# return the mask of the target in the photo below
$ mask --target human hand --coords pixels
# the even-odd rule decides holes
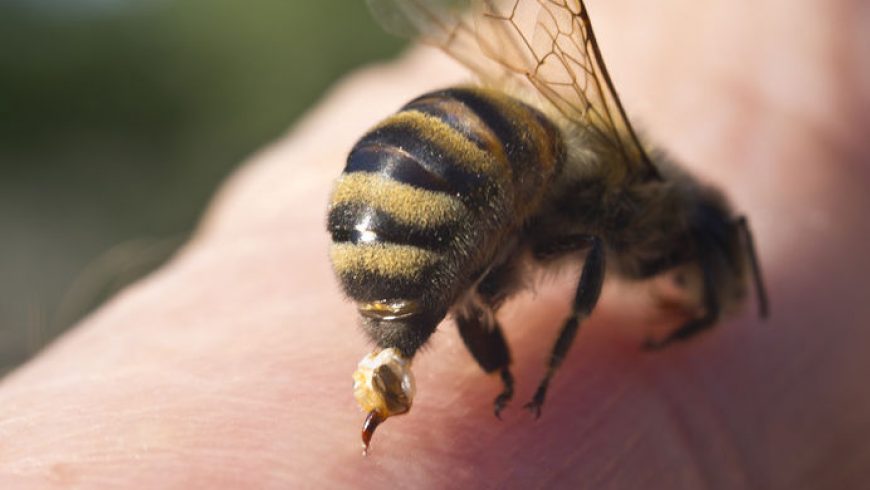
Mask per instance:
[[[374,487],[855,488],[868,477],[870,457],[870,395],[864,379],[870,372],[868,313],[863,284],[870,271],[864,245],[870,235],[866,131],[868,119],[867,43],[840,41],[867,31],[845,1],[795,8],[784,17],[772,1],[737,7],[733,2],[658,2],[653,13],[628,1],[590,6],[601,44],[625,104],[657,140],[703,176],[723,187],[752,221],[772,301],[773,317],[760,325],[751,308],[694,340],[650,354],[639,349],[644,328],[656,328],[655,319],[619,286],[608,284],[599,308],[581,333],[553,384],[540,421],[520,410],[542,373],[547,352],[568,305],[570,279],[521,298],[504,310],[503,321],[513,353],[518,395],[499,423],[490,413],[499,382],[481,374],[447,321],[415,361],[419,392],[410,415],[391,419],[379,430],[368,458],[360,457],[359,432],[362,419],[351,396],[350,374],[369,347],[358,329],[355,309],[341,298],[328,263],[324,216],[329,190],[351,145],[368,127],[423,91],[464,80],[462,71],[438,55],[420,50],[391,65],[372,68],[345,81],[288,136],[252,159],[221,191],[194,240],[160,272],[128,289],[0,385],[0,484],[3,488],[48,486],[150,488]],[[711,13],[729,14],[727,25]],[[667,44],[690,38],[692,45]]]

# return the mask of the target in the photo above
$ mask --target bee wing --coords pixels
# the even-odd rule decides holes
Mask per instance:
[[[514,74],[498,60],[482,54],[494,51],[497,47],[484,37],[478,36],[474,16],[468,16],[470,12],[479,10],[479,6],[472,0],[367,0],[370,9],[383,28],[391,33],[437,47],[465,66],[487,83],[499,83],[515,78]]]
[[[501,86],[529,84],[566,119],[596,134],[599,139],[623,156],[620,169],[612,168],[614,177],[658,178],[658,173],[639,141],[622,107],[604,63],[583,0],[368,0],[371,10],[388,31],[437,46],[478,75],[485,82]]]

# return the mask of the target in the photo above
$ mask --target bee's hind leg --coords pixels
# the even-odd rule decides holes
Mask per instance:
[[[475,289],[455,312],[455,318],[461,338],[474,359],[486,373],[499,373],[503,386],[502,392],[494,399],[494,414],[500,419],[500,412],[506,407],[513,397],[514,391],[514,379],[510,370],[511,359],[509,349],[501,328],[496,318],[496,313],[507,297],[520,286],[520,277],[517,256],[513,256],[486,273]]]
[[[572,310],[562,327],[550,355],[547,371],[540,383],[532,399],[525,407],[533,413],[537,419],[540,415],[542,406],[546,396],[550,380],[560,366],[570,347],[582,321],[587,318],[597,303],[599,298],[605,274],[605,254],[602,242],[598,237],[586,235],[567,237],[559,242],[546,245],[535,250],[535,254],[540,258],[588,248],[581,275],[572,305]]]
[[[479,296],[467,302],[455,315],[455,321],[458,327],[461,338],[474,359],[486,373],[492,373],[499,372],[503,385],[503,390],[494,401],[494,414],[500,419],[500,413],[512,399],[514,391],[514,380],[509,368],[511,360],[509,350],[500,326],[495,318],[495,308],[484,302]]]

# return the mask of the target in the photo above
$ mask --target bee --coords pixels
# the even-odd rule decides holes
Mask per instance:
[[[680,306],[689,318],[664,339],[647,341],[646,348],[660,348],[675,341],[688,339],[716,324],[722,315],[740,305],[753,282],[761,318],[767,316],[768,303],[747,219],[733,211],[721,192],[694,179],[666,154],[640,142],[616,94],[582,0],[474,0],[470,1],[368,0],[372,10],[387,28],[440,47],[482,79],[480,85],[452,87],[420,95],[365,134],[353,147],[331,197],[328,213],[332,264],[345,293],[356,303],[364,330],[378,349],[363,359],[354,375],[355,398],[367,415],[361,431],[365,450],[377,426],[390,416],[409,412],[415,392],[411,361],[446,315],[451,315],[468,350],[484,372],[500,375],[502,388],[493,403],[496,417],[514,397],[510,352],[496,315],[500,307],[525,285],[524,276],[530,267],[547,267],[570,255],[584,256],[572,307],[551,350],[544,376],[526,407],[538,418],[551,380],[566,356],[581,324],[595,309],[606,273],[638,281],[677,271],[685,278],[686,299]]]

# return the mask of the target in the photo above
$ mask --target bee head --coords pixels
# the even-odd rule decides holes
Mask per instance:
[[[746,294],[748,274],[751,274],[758,300],[759,314],[762,318],[766,317],[768,312],[767,298],[760,271],[752,237],[747,221],[743,216],[734,216],[721,194],[711,189],[704,189],[690,216],[691,230],[697,249],[698,256],[710,277],[710,281],[718,290],[717,295],[724,306],[734,304]]]

